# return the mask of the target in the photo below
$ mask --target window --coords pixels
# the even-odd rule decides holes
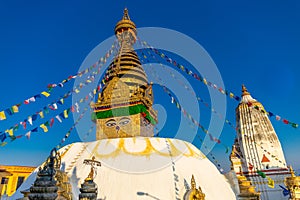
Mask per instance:
[[[1,184],[8,184],[8,178],[4,177],[2,177],[1,182]]]
[[[24,181],[25,177],[21,176],[17,178],[19,179],[18,180],[16,190],[19,188]]]

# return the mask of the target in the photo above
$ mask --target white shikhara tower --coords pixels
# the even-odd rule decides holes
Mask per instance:
[[[284,178],[289,175],[285,159],[280,142],[264,108],[262,104],[253,98],[243,84],[242,89],[242,98],[236,110],[237,135],[230,158],[232,164],[232,168],[238,176],[245,175],[256,187],[256,191],[261,192],[261,198],[264,200],[270,199],[274,200],[279,199],[288,199],[282,195],[282,189],[280,189],[279,185],[283,185]],[[273,179],[275,183],[275,188],[268,187],[268,179],[260,176],[257,172],[262,172],[267,176]]]

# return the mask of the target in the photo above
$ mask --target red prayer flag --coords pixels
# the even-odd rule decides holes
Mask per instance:
[[[290,122],[288,120],[284,119],[283,118],[283,123],[288,124]]]

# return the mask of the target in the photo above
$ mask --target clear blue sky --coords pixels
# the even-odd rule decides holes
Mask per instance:
[[[13,1],[0,1],[0,81],[0,111],[44,90],[47,84],[59,82],[72,74],[76,73],[83,60],[93,48],[112,34],[115,23],[120,20],[124,6],[128,7],[132,19],[138,27],[162,27],[176,30],[189,36],[202,45],[212,57],[220,72],[226,87],[239,95],[243,82],[255,98],[262,102],[266,109],[300,124],[300,96],[299,91],[300,79],[296,77],[300,74],[300,12],[300,3],[296,1],[287,1],[283,2],[278,0],[266,1],[160,1],[156,0],[146,1],[128,0],[124,1]],[[56,123],[48,133],[41,133],[33,134],[31,140],[24,138],[18,139],[4,147],[0,147],[0,164],[38,165],[45,159],[52,147],[56,145],[71,125],[72,119],[62,124]],[[286,156],[287,162],[293,164],[295,168],[300,168],[300,162],[296,152],[300,152],[300,131],[282,123],[271,119],[281,142]],[[32,105],[21,107],[20,112],[6,121],[0,121],[2,131],[49,102],[41,101]],[[220,139],[230,147],[236,134],[226,124]],[[212,152],[225,168],[229,165],[228,154],[224,156],[224,147],[216,147]],[[228,99],[227,112],[227,118],[234,122],[236,102]],[[80,141],[75,131],[65,143]],[[62,94],[70,88],[57,89],[57,94]],[[23,130],[18,130],[17,134],[21,134]],[[65,105],[71,105],[70,101]],[[201,109],[206,110],[202,105]]]

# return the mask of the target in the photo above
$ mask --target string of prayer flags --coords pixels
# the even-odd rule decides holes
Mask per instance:
[[[219,144],[221,143],[221,140],[220,140],[212,135],[209,131],[192,117],[179,103],[180,102],[176,102],[178,101],[173,97],[174,99],[173,101],[177,108],[182,112],[183,112],[184,116],[188,117],[192,121],[194,125],[198,126],[205,134],[209,135],[209,136],[211,140],[211,141],[215,142]],[[163,87],[164,91],[166,91],[169,97],[173,96],[169,90],[164,86],[159,85],[162,87]]]
[[[246,104],[248,105],[248,107],[255,109],[263,113],[265,113],[270,117],[275,117],[276,121],[281,121],[285,124],[290,125],[294,128],[298,128],[299,125],[296,123],[290,121],[281,117],[282,116],[277,115],[272,112],[268,112],[266,111],[262,108],[258,106],[252,106],[254,105],[250,103]]]
[[[30,125],[32,125],[32,122],[36,120],[39,115],[42,120],[44,118],[44,114],[49,114],[49,112],[48,107],[51,110],[57,110],[58,108],[57,103],[59,103],[59,104],[64,102],[64,98],[68,98],[68,97],[72,95],[69,94],[71,94],[69,90],[67,93],[65,93],[64,97],[54,101],[50,104],[49,104],[42,109],[44,110],[37,111],[35,114],[28,116],[28,118],[19,123],[22,124],[24,129],[26,129],[26,122],[29,122]],[[90,91],[89,96],[88,94],[85,98],[86,101],[89,97],[93,97],[92,91],[91,93]],[[65,114],[64,117],[65,118],[66,118]],[[82,102],[84,101],[79,101]],[[93,79],[94,81],[94,78]],[[78,106],[78,103],[77,104]]]
[[[172,61],[172,59],[168,57],[160,51],[157,49],[151,46],[145,41],[140,40],[140,38],[138,38],[139,43],[146,49],[150,49],[153,52],[160,58],[171,64],[176,67],[181,71],[194,78],[206,85],[216,90],[222,94],[227,96],[231,99],[234,99],[239,102],[242,99],[238,96],[234,95],[231,91],[225,90],[224,89],[209,81],[205,78],[184,66],[175,61]],[[281,121],[285,124],[289,125],[294,128],[298,128],[299,126],[298,124],[290,121],[286,119],[284,119]],[[261,110],[261,112],[266,112],[270,117],[275,115],[272,112],[268,112]],[[276,116],[276,120],[280,122],[281,117],[277,115]],[[141,60],[145,58],[146,57],[142,55]],[[259,109],[258,107],[255,109]],[[271,113],[274,115],[269,114]]]
[[[74,75],[68,76],[68,78],[61,81],[60,83],[56,84],[48,84],[47,87],[48,91],[43,91],[39,94],[33,96],[21,102],[25,105],[29,104],[36,101],[36,99],[40,98],[43,96],[47,98],[51,95],[52,89],[59,86],[60,87],[64,87],[62,86],[66,83],[70,81],[68,80],[74,79],[90,72],[93,74],[99,74],[101,68],[107,61],[106,57],[107,58],[111,56],[114,52],[118,50],[118,43],[117,39],[112,45],[110,49],[107,51],[105,55],[101,57],[98,61],[88,68],[82,71],[77,73]],[[7,118],[5,111],[8,115],[12,115],[15,113],[19,112],[19,107],[23,104],[17,104],[13,106],[4,110],[0,111],[0,120],[6,120]],[[94,81],[94,77],[92,76],[88,76],[88,80],[86,80],[86,83],[90,83]],[[61,99],[61,101],[56,103],[60,103],[63,104],[63,99]],[[93,71],[92,71],[95,67],[96,69],[97,70]]]

